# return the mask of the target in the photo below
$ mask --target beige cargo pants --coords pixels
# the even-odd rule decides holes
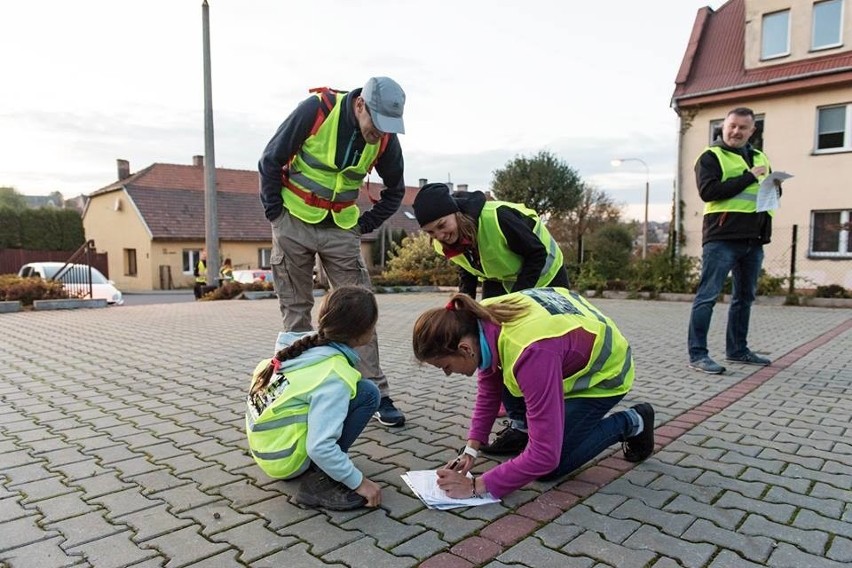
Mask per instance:
[[[360,251],[360,235],[357,228],[346,230],[337,227],[329,217],[319,224],[308,224],[293,216],[285,208],[283,214],[272,222],[272,239],[273,245],[271,259],[275,290],[283,320],[283,331],[312,331],[311,311],[314,303],[313,288],[313,270],[317,254],[329,279],[331,289],[346,285],[354,285],[371,288],[371,281]],[[374,331],[371,343],[356,349],[361,359],[358,368],[361,374],[376,384],[382,397],[389,396],[388,381],[380,367],[377,337]]]

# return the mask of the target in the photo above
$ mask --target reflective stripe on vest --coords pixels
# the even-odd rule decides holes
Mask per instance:
[[[511,291],[523,264],[523,258],[509,249],[507,241],[500,228],[497,213],[497,207],[511,207],[522,214],[535,220],[533,231],[548,251],[546,261],[542,268],[535,286],[542,287],[550,283],[563,265],[563,256],[561,250],[535,211],[520,204],[498,201],[487,201],[484,206],[479,218],[476,238],[478,251],[480,256],[481,270],[474,268],[463,254],[452,256],[449,260],[462,267],[465,271],[484,279],[501,281],[506,291]],[[435,239],[432,244],[436,251],[443,255],[443,246]]]
[[[351,366],[343,355],[327,357],[316,364],[286,372],[287,385],[275,399],[256,416],[251,396],[247,397],[245,422],[249,447],[256,462],[267,475],[273,478],[286,478],[297,472],[308,458],[306,444],[307,438],[309,405],[303,402],[302,397],[315,389],[331,376],[341,377],[350,389],[350,399],[355,396],[360,373]],[[260,362],[255,370],[254,378],[268,365],[269,359]]]
[[[563,378],[563,393],[566,398],[581,397],[603,397],[620,395],[630,391],[635,375],[631,347],[612,321],[602,314],[584,298],[568,290],[559,288],[537,288],[482,300],[483,305],[499,302],[517,302],[527,307],[527,313],[514,321],[503,324],[497,346],[503,370],[503,383],[514,396],[523,396],[514,373],[514,367],[526,348],[536,341],[562,336],[580,327],[595,337],[590,359],[585,367],[573,375]]]
[[[289,164],[287,177],[281,193],[285,206],[292,215],[307,223],[316,224],[327,216],[329,209],[311,205],[286,186],[291,184],[297,188],[314,194],[320,198],[333,203],[341,202],[349,204],[338,211],[330,210],[336,225],[346,230],[356,226],[359,215],[359,208],[354,203],[359,194],[360,187],[372,164],[379,154],[380,144],[367,144],[357,163],[341,170],[335,165],[338,129],[341,117],[344,94],[337,94],[334,106],[317,131],[307,138]]]
[[[728,212],[756,213],[756,204],[759,187],[759,180],[747,187],[738,194],[728,199],[713,201],[705,203],[704,214]],[[712,146],[705,149],[712,152],[718,159],[722,172],[722,182],[732,178],[741,176],[745,170],[750,169],[744,157],[739,153],[726,150],[719,146]],[[765,166],[769,172],[769,161],[763,153],[755,149],[753,156],[754,166]]]

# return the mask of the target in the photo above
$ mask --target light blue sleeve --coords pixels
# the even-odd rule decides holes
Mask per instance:
[[[348,413],[350,398],[350,389],[342,379],[330,377],[306,397],[309,403],[308,422],[308,430],[306,444],[309,458],[330,477],[342,483],[352,490],[361,484],[363,476],[346,453],[341,450],[337,442],[342,432],[343,423]]]

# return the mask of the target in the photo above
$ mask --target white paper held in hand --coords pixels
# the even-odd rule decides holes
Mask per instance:
[[[776,185],[776,181],[781,182],[794,176],[788,173],[780,171],[773,171],[760,182],[757,198],[756,208],[757,212],[775,210],[780,207],[780,202],[778,196],[778,190]]]
[[[437,470],[422,470],[418,471],[410,471],[400,476],[414,493],[428,508],[444,510],[460,507],[475,506],[501,502],[500,499],[489,496],[474,498],[456,499],[448,496],[437,484]]]

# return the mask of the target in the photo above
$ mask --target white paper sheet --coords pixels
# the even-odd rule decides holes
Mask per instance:
[[[418,471],[410,471],[401,475],[402,478],[413,492],[428,508],[444,510],[460,507],[475,506],[501,502],[500,499],[492,497],[457,499],[449,497],[437,484],[437,470],[422,470]]]
[[[780,205],[777,187],[775,184],[776,179],[780,182],[793,177],[791,174],[780,171],[773,171],[765,178],[760,182],[757,199],[756,211],[761,212],[779,209]]]

